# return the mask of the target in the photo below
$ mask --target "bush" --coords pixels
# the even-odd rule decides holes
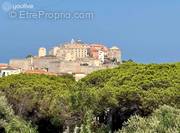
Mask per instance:
[[[128,122],[125,123],[123,128],[117,133],[152,133],[156,132],[161,133],[179,133],[180,131],[180,109],[178,109],[165,105],[156,110],[155,111],[152,115],[147,118],[144,118],[136,115],[131,117],[128,121]]]
[[[32,128],[31,124],[25,121],[21,118],[19,116],[15,116],[13,111],[11,107],[9,106],[5,97],[4,95],[3,97],[1,93],[0,95],[0,126],[1,132],[14,133],[37,133],[35,129],[33,128]]]

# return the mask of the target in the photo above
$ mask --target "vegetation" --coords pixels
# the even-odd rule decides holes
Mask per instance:
[[[41,132],[45,132],[45,131],[54,133],[63,130],[63,126],[70,117],[71,112],[68,107],[69,107],[71,103],[70,101],[71,87],[75,82],[73,78],[68,76],[58,77],[53,76],[37,75],[15,75],[0,79],[0,88],[2,92],[4,92],[9,102],[12,106],[16,114],[22,117],[26,120],[30,120],[32,121],[34,125],[38,125],[38,131]]]
[[[157,108],[161,105],[166,104],[173,106],[180,107],[180,64],[163,64],[159,65],[153,64],[145,65],[141,64],[137,64],[130,62],[117,67],[119,68],[98,71],[91,74],[77,83],[77,87],[80,91],[75,94],[76,104],[76,109],[79,107],[80,110],[84,109],[84,111],[90,109],[94,111],[94,115],[99,118],[97,119],[100,124],[108,124],[113,131],[117,130],[122,127],[122,122],[127,121],[130,116],[136,114],[143,116],[147,116],[151,114],[153,110]]]
[[[19,116],[14,115],[14,113],[11,107],[8,105],[7,100],[1,93],[0,95],[0,132],[3,133],[7,132],[8,133],[37,133],[35,129],[33,129],[30,123],[28,123],[20,118]]]
[[[151,120],[153,121],[156,117],[160,122],[162,117],[160,112],[167,110],[167,115],[171,118],[167,120],[173,121],[170,115],[174,116],[175,110],[180,108],[180,63],[168,64],[150,64],[146,65],[142,64],[137,64],[131,61],[129,61],[118,67],[113,69],[106,69],[91,73],[80,81],[76,82],[72,76],[68,75],[59,77],[55,76],[37,75],[27,75],[23,74],[10,76],[0,79],[0,90],[7,99],[9,104],[11,105],[16,115],[23,120],[25,125],[31,121],[34,128],[40,133],[58,133],[68,129],[71,133],[75,130],[82,133],[88,133],[92,132],[97,133],[107,133],[110,131],[117,131],[122,128],[121,132],[125,132],[131,129],[135,121],[142,120],[146,125]],[[175,130],[174,126],[168,127],[163,124],[158,125],[164,129]],[[136,123],[138,130],[135,129],[131,131],[133,132],[139,131],[141,121]],[[164,104],[168,106],[163,107],[156,111],[154,111]],[[179,126],[175,128],[179,131]],[[147,125],[147,130],[151,130],[149,128]],[[28,128],[31,128],[30,124]]]
[[[149,118],[145,118],[138,116],[133,116],[125,123],[125,127],[121,130],[120,129],[119,133],[135,133],[133,132],[142,133],[152,133],[156,132],[161,133],[179,133],[180,131],[180,109],[176,109],[168,106],[162,106],[161,108],[156,110],[152,115],[153,116],[147,117]]]
[[[26,56],[26,60],[28,58],[32,58],[33,56],[34,55],[30,54]]]

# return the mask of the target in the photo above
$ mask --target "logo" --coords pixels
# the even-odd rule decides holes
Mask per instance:
[[[3,11],[7,12],[11,10],[12,10],[13,6],[12,3],[11,3],[7,1],[3,3],[2,6],[1,6]]]
[[[8,12],[11,10],[25,9],[33,9],[34,7],[34,5],[29,3],[16,3],[16,4],[6,1],[4,3],[3,2],[1,6],[3,11]]]

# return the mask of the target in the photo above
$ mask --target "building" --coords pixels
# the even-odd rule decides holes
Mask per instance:
[[[54,47],[49,51],[49,55],[52,55],[59,58],[59,59],[67,61],[73,61],[80,60],[85,58],[89,58],[90,57],[96,60],[98,60],[102,63],[112,62],[112,61],[116,60],[116,62],[121,62],[121,53],[120,49],[116,47],[108,48],[105,45],[97,43],[93,43],[89,45],[84,43],[80,40],[74,41],[76,40],[72,39],[71,42],[66,43],[62,45],[60,45],[56,47]]]
[[[70,43],[65,43],[64,45],[60,45],[58,50],[57,51],[57,57],[60,57],[58,58],[63,59],[69,61],[73,61],[84,58],[88,57],[88,52],[89,46],[86,44],[85,44],[79,40],[77,41],[72,40]]]
[[[104,51],[99,50],[98,53],[98,58],[99,60],[103,65],[104,61],[105,55]]]
[[[57,47],[53,47],[49,52],[49,55],[56,56],[57,56],[58,50],[61,48]]]
[[[121,52],[119,48],[114,46],[115,47],[110,48],[109,50],[108,57],[112,60],[116,60],[116,61],[121,63],[122,62],[121,59]]]
[[[120,63],[121,61],[121,53],[120,49],[116,47],[108,48],[105,46],[101,44],[96,43],[88,45],[80,40],[76,41],[72,39],[72,41],[67,43],[62,44],[58,46],[54,47],[49,51],[49,55],[46,55],[46,49],[42,47],[39,50],[39,54],[36,58],[36,56],[30,58],[22,59],[16,59],[10,60],[9,65],[14,68],[21,68],[21,69],[23,73],[36,74],[55,74],[59,75],[67,73],[76,74],[80,74],[76,76],[79,77],[83,77],[83,74],[87,75],[88,74],[94,71],[109,68],[116,67],[119,61]]]
[[[39,57],[43,57],[46,56],[46,48],[41,47],[40,49],[39,47],[38,55]]]
[[[105,62],[110,62],[114,60],[116,60],[116,61],[121,63],[121,52],[119,48],[114,46],[115,47],[109,48],[108,48],[105,46],[101,44],[91,44],[90,46],[90,50],[89,54],[90,52],[90,57],[95,58],[93,59],[98,59],[102,62],[100,63],[104,63],[105,59],[107,61]]]
[[[97,59],[99,59],[99,51],[100,51],[104,52],[104,56],[107,56],[109,49],[103,45],[101,44],[91,44],[90,47],[89,51],[90,57]]]
[[[8,66],[8,64],[0,64],[0,69],[7,68]]]
[[[5,68],[1,68],[0,71],[0,77],[4,77],[15,74],[20,74],[21,73],[21,69],[20,69],[9,67]]]

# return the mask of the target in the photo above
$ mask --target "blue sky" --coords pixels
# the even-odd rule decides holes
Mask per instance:
[[[8,0],[8,2],[19,3],[29,3],[34,5],[34,11],[40,10],[53,11],[63,11],[72,12],[79,11],[83,12],[88,11],[94,12],[95,16],[93,20],[74,20],[72,21],[68,20],[64,21],[58,20],[57,21],[40,19],[33,20],[29,19],[27,20],[13,19],[8,17],[8,13],[2,10],[1,6],[0,9],[0,62],[8,62],[9,59],[14,58],[22,58],[29,54],[36,55],[39,47],[43,46],[47,48],[53,47],[57,44],[71,40],[71,38],[80,39],[88,43],[96,42],[105,44],[109,47],[115,45],[121,48],[123,53],[123,60],[132,59],[138,62],[145,63],[151,63],[174,62],[180,61],[180,0],[105,0]],[[7,0],[0,0],[0,5],[4,3]]]

